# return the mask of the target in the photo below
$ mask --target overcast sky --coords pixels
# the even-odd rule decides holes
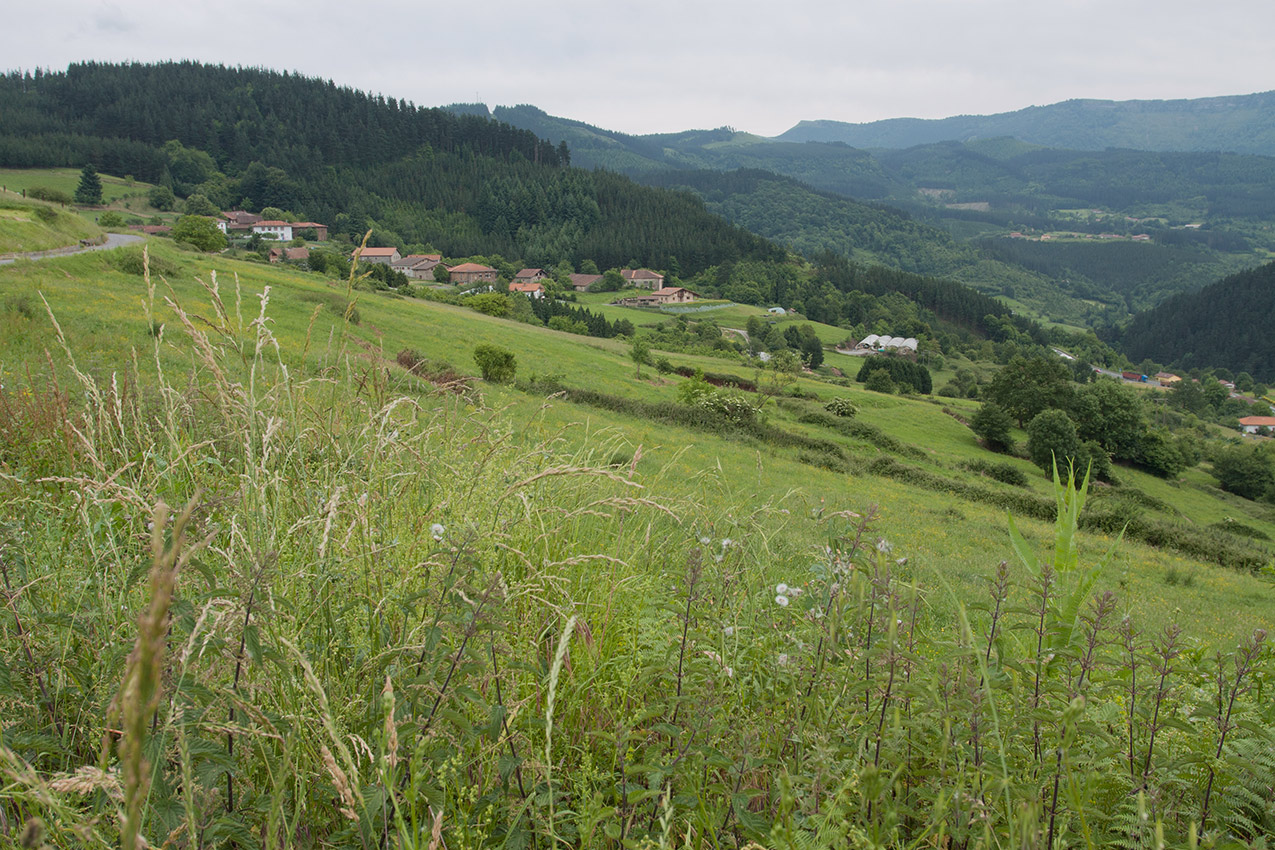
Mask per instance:
[[[7,3],[0,40],[0,67],[64,69],[70,62],[185,59],[295,71],[428,106],[478,101],[493,105],[533,104],[553,114],[632,134],[725,126],[775,136],[804,118],[862,122],[894,117],[939,117],[1000,112],[1074,98],[1161,99],[1243,94],[1275,89],[1275,63],[1269,43],[1275,27],[1275,3],[1270,0],[791,0],[783,2],[672,0],[487,0],[330,2],[326,0],[189,3],[181,0],[40,0]]]

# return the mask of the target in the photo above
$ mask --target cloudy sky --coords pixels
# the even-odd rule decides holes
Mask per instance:
[[[425,0],[192,2],[141,0],[42,0],[8,4],[0,40],[0,69],[64,68],[70,62],[183,59],[290,70],[429,106],[478,101],[492,105],[535,104],[550,113],[633,134],[726,126],[766,135],[779,134],[804,118],[861,122],[893,117],[939,117],[1000,112],[1073,98],[1152,99],[1242,94],[1275,89],[1275,64],[1268,39],[1275,28],[1275,3],[1270,0],[849,0],[718,0],[540,0]]]

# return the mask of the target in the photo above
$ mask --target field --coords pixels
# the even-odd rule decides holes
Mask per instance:
[[[0,194],[0,254],[15,252],[40,251],[74,245],[81,239],[94,238],[101,234],[101,230],[82,217],[71,211],[59,209],[56,205],[35,201],[28,201]]]
[[[677,414],[680,377],[635,370],[624,341],[584,338],[481,315],[464,308],[350,288],[317,275],[187,253],[152,239],[148,281],[138,251],[117,251],[0,268],[0,546],[10,618],[2,626],[0,808],[12,822],[39,823],[50,846],[251,846],[616,847],[1028,846],[1254,844],[1273,827],[1269,647],[1256,629],[1275,623],[1275,593],[1257,572],[1075,526],[1093,511],[1203,529],[1228,517],[1275,537],[1271,511],[1218,493],[1201,470],[1175,483],[1120,469],[1121,486],[1081,494],[1047,480],[1026,461],[986,453],[958,418],[973,415],[973,402],[889,396],[801,376],[747,425]],[[518,385],[479,382],[471,352],[484,342],[516,354]],[[767,376],[731,360],[666,353],[674,363],[767,383]],[[981,459],[1025,472],[1027,486],[1003,484],[965,466]],[[821,406],[836,396],[856,405],[855,417],[829,417]]]

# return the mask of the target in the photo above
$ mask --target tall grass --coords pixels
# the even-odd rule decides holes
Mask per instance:
[[[117,374],[98,378],[78,370],[75,392],[31,380],[3,392],[8,426],[0,437],[0,552],[5,598],[0,617],[0,831],[33,846],[498,847],[996,847],[1260,845],[1275,829],[1271,645],[1260,628],[1234,652],[1212,654],[1177,628],[1146,635],[1080,559],[1073,543],[1085,486],[1060,480],[1054,546],[1042,556],[1016,534],[1006,543],[1030,576],[1017,587],[1003,568],[989,577],[987,602],[950,621],[934,613],[937,589],[920,586],[873,509],[849,504],[796,519],[769,505],[698,503],[664,497],[664,470],[638,471],[640,451],[618,465],[619,435],[573,450],[557,435],[526,441],[527,423],[419,379],[333,337],[312,366],[288,367],[271,332],[268,289],[248,314],[210,278],[205,307],[171,304],[179,320]],[[806,523],[823,543],[809,550],[786,543],[792,528]],[[186,351],[185,373],[161,370],[161,345]],[[165,503],[188,505],[174,521]]]

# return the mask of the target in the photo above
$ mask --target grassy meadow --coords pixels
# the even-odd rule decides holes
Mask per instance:
[[[153,239],[147,264],[131,249],[0,267],[0,548],[6,606],[0,617],[0,834],[31,847],[317,847],[1259,847],[1275,829],[1271,627],[1275,590],[1260,574],[1085,524],[1091,514],[1205,529],[1228,518],[1275,537],[1271,511],[1218,494],[1202,471],[1171,483],[1121,468],[1122,487],[1081,490],[1047,480],[1026,461],[987,454],[960,420],[974,413],[971,401],[893,397],[801,376],[747,426],[675,414],[681,377],[635,368],[625,342],[568,335],[447,305],[361,290],[314,274],[187,253]],[[517,355],[517,384],[484,384],[471,355],[479,342],[503,346]],[[762,382],[767,376],[729,360],[668,353],[674,363]],[[1027,475],[1025,487],[980,474],[975,461],[1005,463]],[[832,418],[821,403],[848,397],[858,414]]]
[[[19,252],[40,251],[74,245],[81,239],[94,239],[101,235],[101,229],[74,211],[62,209],[56,205],[33,200],[29,201],[0,192],[0,255]]]

